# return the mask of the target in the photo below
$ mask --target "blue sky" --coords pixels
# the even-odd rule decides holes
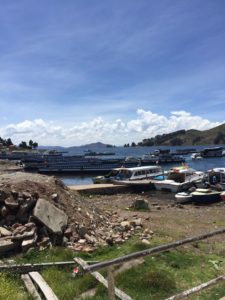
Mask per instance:
[[[34,138],[41,144],[76,145],[99,140],[115,144],[122,144],[173,130],[195,128],[203,130],[225,122],[225,2],[221,0],[160,0],[156,1],[142,0],[109,0],[101,1],[97,0],[37,1],[15,1],[1,2],[0,19],[0,136],[10,137],[16,142],[26,139]]]

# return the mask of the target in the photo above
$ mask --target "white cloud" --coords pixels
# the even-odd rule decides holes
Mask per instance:
[[[32,120],[26,120],[20,123],[14,124],[10,124],[4,127],[0,128],[0,136],[7,138],[11,138],[16,145],[23,140],[27,141],[31,139],[35,140],[41,145],[58,145],[67,146],[80,145],[93,142],[101,141],[101,142],[119,145],[133,141],[138,142],[145,138],[153,137],[158,134],[167,133],[182,129],[192,129],[205,130],[222,124],[224,122],[212,122],[199,116],[192,115],[188,112],[184,111],[172,111],[168,117],[140,109],[137,109],[137,118],[124,123],[120,118],[112,122],[105,120],[101,117],[96,118],[89,122],[76,123],[71,126],[58,124],[40,119]]]

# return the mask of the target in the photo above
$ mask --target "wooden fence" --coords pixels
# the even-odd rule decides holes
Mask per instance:
[[[101,269],[107,267],[108,278],[108,282],[105,284],[100,280],[99,281],[104,284],[108,289],[108,300],[115,300],[115,294],[119,298],[123,300],[131,300],[131,298],[123,292],[115,288],[113,273],[113,266],[127,262],[145,256],[158,254],[169,250],[174,249],[180,246],[209,238],[213,236],[225,233],[225,228],[223,228],[218,230],[204,234],[177,241],[172,243],[166,244],[156,247],[137,252],[124,256],[119,257],[115,259],[102,262],[90,265],[84,263],[79,259],[74,259],[82,266],[84,273],[90,273],[98,279],[95,275],[98,274],[102,275],[96,271]],[[194,293],[196,293],[203,289],[207,288],[217,283],[225,280],[225,276],[220,276],[208,282],[179,294],[171,297],[166,300],[176,300],[185,298]]]
[[[113,271],[114,266],[120,264],[142,257],[150,255],[155,255],[169,250],[174,249],[180,246],[209,238],[213,236],[225,233],[225,228],[223,228],[218,230],[211,232],[188,238],[171,243],[133,253],[110,260],[102,262],[95,262],[91,265],[86,262],[80,258],[74,258],[75,261],[59,262],[49,263],[27,264],[21,264],[23,265],[16,264],[4,265],[0,265],[0,272],[11,271],[29,275],[33,280],[35,279],[37,283],[41,285],[43,290],[47,290],[47,294],[51,295],[51,297],[45,299],[56,299],[51,290],[46,287],[47,284],[42,279],[36,272],[41,269],[52,266],[59,266],[74,265],[75,262],[81,266],[84,273],[90,273],[100,282],[108,289],[108,300],[115,300],[115,296],[123,300],[131,300],[133,299],[122,291],[115,287]],[[189,296],[202,290],[218,283],[218,282],[225,281],[225,275],[211,280],[198,286],[171,297],[165,300],[179,300]],[[107,280],[96,270],[107,268]],[[27,287],[31,284],[27,276],[23,276],[25,282],[27,280]]]

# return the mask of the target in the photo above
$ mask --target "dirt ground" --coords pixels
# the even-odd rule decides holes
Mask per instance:
[[[208,205],[203,205],[199,206],[192,204],[181,205],[177,204],[173,193],[165,193],[157,191],[148,192],[137,194],[126,194],[104,195],[97,195],[89,196],[90,201],[94,202],[96,206],[104,211],[111,211],[116,212],[121,220],[128,220],[134,218],[142,218],[145,227],[150,229],[159,236],[167,238],[168,241],[172,241],[180,238],[180,239],[212,231],[225,227],[225,203],[221,202]],[[148,201],[150,210],[148,211],[134,211],[129,209],[129,208],[135,199],[144,199]],[[212,239],[224,240],[224,235],[219,236]]]

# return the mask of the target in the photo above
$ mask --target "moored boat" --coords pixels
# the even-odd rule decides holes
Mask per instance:
[[[202,155],[201,157],[200,153],[194,153],[191,155],[191,159],[194,160],[201,160],[202,159]]]
[[[108,175],[104,176],[99,176],[95,177],[92,179],[94,183],[113,182],[118,184],[118,183],[122,184],[124,181],[127,182],[134,182],[134,181],[150,179],[163,174],[163,169],[159,166],[141,166],[143,167],[138,167],[126,168],[124,167],[113,169]]]
[[[225,191],[223,192],[221,192],[220,195],[222,201],[225,201]]]
[[[192,194],[188,192],[180,192],[176,194],[175,197],[178,203],[187,203],[192,201]]]
[[[221,197],[220,196],[221,192],[219,191],[208,189],[196,189],[196,191],[192,192],[192,201],[197,204],[208,204],[221,201]]]
[[[221,147],[213,147],[209,148],[206,148],[202,150],[201,151],[200,153],[202,157],[206,158],[215,157],[222,157],[223,155],[223,148]]]
[[[215,168],[208,170],[206,174],[207,174],[207,178],[209,185],[213,186],[218,185],[219,185],[223,188],[225,188],[225,168]]]
[[[186,165],[183,165],[183,166],[172,168],[169,170],[167,178],[164,180],[154,180],[154,183],[156,190],[173,192],[178,193],[176,192],[184,191],[193,186],[195,182],[200,181],[202,180],[204,176],[204,172],[196,171],[195,169],[191,168]]]

